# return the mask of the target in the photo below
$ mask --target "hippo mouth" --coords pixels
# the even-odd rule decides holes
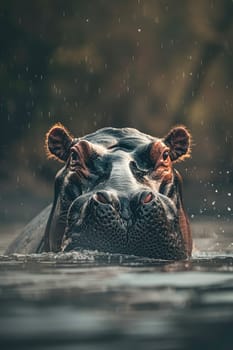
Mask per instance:
[[[148,191],[143,191],[133,196],[130,200],[123,197],[119,199],[110,192],[106,191],[102,191],[94,194],[84,205],[80,206],[81,197],[74,201],[71,206],[68,215],[68,225],[65,236],[63,250],[67,251],[85,249],[97,250],[112,253],[128,254],[159,259],[182,259],[186,257],[182,235],[179,229],[178,219],[176,211],[172,202],[165,196]]]

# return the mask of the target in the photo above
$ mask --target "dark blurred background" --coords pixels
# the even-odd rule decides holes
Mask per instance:
[[[59,121],[72,131],[75,136],[80,136],[105,126],[123,127],[127,125],[156,136],[164,136],[173,125],[186,124],[193,136],[193,147],[192,158],[176,166],[183,173],[186,206],[191,219],[206,215],[217,220],[228,220],[232,217],[233,151],[233,0],[166,0],[139,0],[51,1],[47,0],[23,1],[0,0],[0,114],[1,118],[0,137],[0,220],[2,225],[15,222],[24,223],[51,201],[53,194],[53,180],[56,170],[62,165],[47,160],[44,151],[44,135],[52,124]]]

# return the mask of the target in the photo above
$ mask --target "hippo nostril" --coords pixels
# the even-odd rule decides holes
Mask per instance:
[[[130,206],[133,212],[134,212],[138,209],[136,208],[140,208],[141,206],[150,205],[150,203],[154,202],[155,196],[155,195],[152,191],[144,190],[137,193],[132,197],[130,202]]]
[[[154,198],[154,196],[152,192],[143,192],[141,196],[141,203],[144,204],[150,203]]]
[[[103,204],[112,204],[112,199],[110,195],[107,191],[101,191],[100,193],[100,191],[95,194],[95,200]]]

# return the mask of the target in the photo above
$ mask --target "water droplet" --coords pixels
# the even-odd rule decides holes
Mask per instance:
[[[227,212],[228,210],[230,212],[232,210],[231,207],[228,206],[227,208]]]
[[[230,197],[231,195],[230,191],[227,195]]]

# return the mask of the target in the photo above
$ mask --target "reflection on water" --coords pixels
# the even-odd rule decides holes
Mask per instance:
[[[180,349],[232,349],[233,305],[233,255],[229,252],[216,257],[214,253],[198,253],[191,261],[173,262],[159,261],[128,256],[105,254],[84,251],[79,253],[27,255],[0,256],[0,349],[94,349]]]

